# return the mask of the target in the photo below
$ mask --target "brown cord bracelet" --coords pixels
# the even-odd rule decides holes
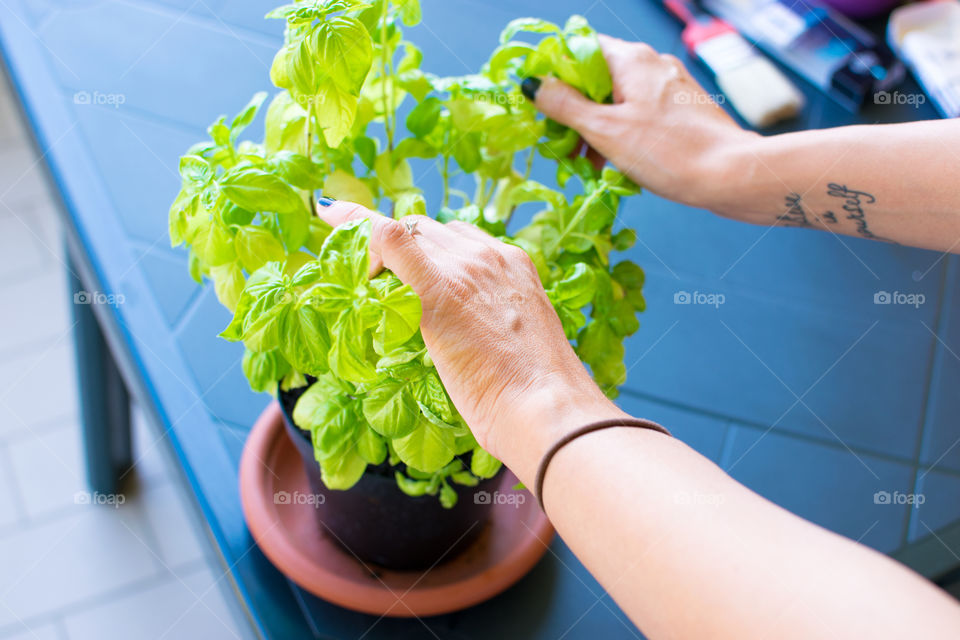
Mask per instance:
[[[535,481],[535,493],[541,509],[545,511],[543,500],[543,488],[546,472],[553,457],[566,445],[583,435],[608,428],[619,427],[634,427],[657,431],[668,436],[673,436],[666,428],[650,420],[631,418],[619,418],[599,421],[585,425],[565,435],[555,443],[551,447],[543,457],[539,465]]]

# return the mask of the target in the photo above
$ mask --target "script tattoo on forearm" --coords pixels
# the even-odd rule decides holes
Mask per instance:
[[[783,226],[792,227],[809,227],[810,223],[803,208],[801,195],[796,193],[790,193],[785,198],[785,211],[777,216],[777,222]]]
[[[812,226],[800,194],[794,193],[788,194],[785,198],[785,211],[777,216],[777,221],[781,226],[794,227],[810,227]],[[810,212],[813,216],[815,221],[824,224],[833,224],[837,222],[836,216],[831,212],[827,212],[820,217],[811,210]]]
[[[865,206],[876,202],[876,198],[868,192],[851,189],[846,186],[835,183],[827,183],[827,195],[842,200],[842,208],[846,215],[846,219],[853,221],[860,236],[871,239],[886,240],[873,233],[869,227],[866,215]],[[828,215],[834,215],[831,211]]]

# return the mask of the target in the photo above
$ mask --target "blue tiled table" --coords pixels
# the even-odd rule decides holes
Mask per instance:
[[[957,258],[814,232],[752,228],[644,195],[627,203],[621,216],[639,231],[640,240],[628,256],[646,267],[648,311],[626,349],[630,375],[621,402],[632,413],[657,419],[752,488],[805,517],[908,562],[933,578],[951,569],[960,553],[960,303]],[[241,373],[238,347],[215,338],[229,319],[210,289],[200,290],[188,277],[184,253],[168,248],[165,213],[178,188],[177,158],[219,113],[236,111],[257,90],[268,89],[268,69],[282,25],[261,20],[270,3],[220,0],[5,0],[0,3],[0,40],[10,73],[62,199],[76,289],[125,296],[123,305],[75,305],[81,346],[81,376],[87,392],[85,414],[123,424],[127,398],[121,386],[98,383],[122,378],[176,450],[257,634],[273,638],[320,637],[418,638],[428,634],[420,622],[373,619],[322,603],[284,580],[253,544],[241,513],[235,475],[245,435],[267,399],[249,391]],[[559,540],[536,570],[506,594],[471,610],[426,621],[443,638],[633,636],[629,622]],[[572,2],[424,0],[425,22],[410,35],[425,51],[425,67],[441,75],[476,71],[507,20],[525,13],[558,20],[579,11],[604,32],[648,41],[660,50],[681,54],[677,25],[649,0]],[[812,92],[804,117],[790,128],[935,117],[929,105],[871,106],[857,118]],[[109,455],[118,467],[130,463],[127,441],[90,430],[91,443],[109,444]],[[918,307],[873,304],[876,291],[922,293],[926,301]],[[724,294],[721,307],[673,304],[681,291]],[[923,493],[922,507],[876,503],[876,492]],[[93,485],[110,489],[113,477],[92,476]]]

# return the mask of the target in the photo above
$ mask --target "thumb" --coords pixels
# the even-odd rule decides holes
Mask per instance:
[[[521,88],[524,94],[533,101],[536,107],[549,118],[574,129],[583,134],[589,133],[593,127],[598,111],[604,107],[586,97],[576,89],[554,77],[546,77],[542,79],[534,78],[528,78],[523,81]]]
[[[366,219],[371,222],[371,231],[370,246],[373,270],[379,271],[375,264],[378,258],[405,283],[419,293],[427,287],[432,274],[430,262],[412,235],[404,227],[402,222],[385,216],[358,204],[321,198],[316,209],[317,215],[333,227],[355,220]]]

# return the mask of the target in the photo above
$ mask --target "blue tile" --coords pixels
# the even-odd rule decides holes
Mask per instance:
[[[933,338],[920,323],[909,324],[851,316],[830,310],[775,303],[750,291],[674,279],[663,271],[649,270],[645,291],[649,308],[641,316],[641,330],[627,342],[626,361],[629,371],[626,387],[652,397],[757,424],[807,434],[909,459],[914,456],[922,413]],[[674,304],[676,294],[705,301],[709,295],[724,295],[723,304]],[[810,410],[796,400],[799,395]]]
[[[167,213],[180,188],[178,170],[179,158],[190,145],[206,137],[200,130],[190,131],[150,122],[125,112],[124,107],[114,108],[82,105],[75,107],[80,127],[99,169],[99,173],[108,190],[125,231],[131,236],[152,245],[169,246]],[[103,216],[103,223],[108,225],[107,218]]]
[[[727,420],[715,418],[696,411],[689,411],[657,402],[629,393],[624,393],[617,399],[617,404],[625,411],[636,417],[650,419],[666,427],[673,435],[715,462],[719,460],[727,430]]]
[[[142,254],[139,265],[149,284],[151,292],[155,298],[168,325],[173,326],[182,314],[190,300],[198,294],[198,284],[189,276],[186,256],[184,252],[173,253],[168,250],[151,247]]]
[[[862,454],[858,456],[842,448],[821,445],[772,432],[764,436],[761,430],[743,427],[732,427],[729,446],[722,465],[736,479],[768,499],[813,522],[884,552],[890,552],[900,545],[906,527],[907,507],[901,504],[884,504],[883,498],[875,499],[876,492],[912,492],[912,467]]]
[[[241,36],[215,21],[201,20],[172,11],[159,12],[148,8],[120,2],[102,2],[79,10],[60,13],[45,25],[39,34],[55,56],[68,62],[55,67],[59,80],[70,95],[82,91],[107,95],[123,95],[124,107],[151,113],[197,127],[204,127],[225,111],[233,113],[244,105],[255,91],[271,88],[268,71],[277,46],[261,37]]]
[[[284,21],[274,19],[268,20],[264,18],[266,13],[284,3],[263,0],[238,2],[227,0],[216,12],[217,16],[226,23],[259,32],[275,38],[279,45],[282,41],[284,26]]]
[[[215,381],[206,390],[203,397],[203,401],[214,420],[225,427],[230,423],[250,428],[272,398],[269,394],[255,392],[250,389],[240,363],[236,361],[224,374],[220,379]]]
[[[243,354],[243,344],[228,342],[217,336],[229,323],[233,316],[218,302],[212,286],[207,285],[204,289],[198,301],[191,309],[177,334],[177,338],[182,354],[196,379],[198,394],[204,394],[227,375],[230,369],[241,361]]]
[[[915,499],[916,506],[911,510],[909,541],[912,542],[930,535],[945,526],[960,520],[960,476],[933,471],[929,472],[919,471],[916,493],[918,497],[922,496],[922,503]]]
[[[922,463],[960,472],[960,373],[960,294],[956,291],[960,281],[960,262],[952,255],[949,260],[949,275],[945,289],[944,309],[939,326],[930,325],[930,330],[935,331],[939,337],[935,344],[937,350],[930,394],[930,406],[921,456]]]

